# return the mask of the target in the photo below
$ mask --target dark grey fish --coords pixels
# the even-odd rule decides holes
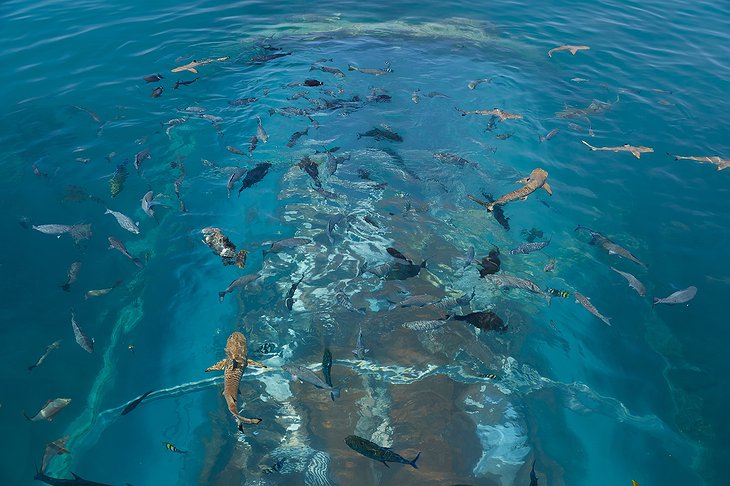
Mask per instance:
[[[250,156],[255,149],[257,145],[258,141],[257,135],[253,135],[251,139],[250,140],[248,149],[249,155]]]
[[[449,310],[453,308],[458,307],[468,306],[473,299],[475,295],[475,287],[471,294],[464,294],[458,298],[450,297],[445,297],[434,303],[434,306],[445,310]]]
[[[219,301],[222,303],[226,294],[233,292],[236,288],[244,288],[250,283],[261,277],[257,272],[256,274],[251,274],[240,277],[231,282],[227,288],[223,291],[219,291]]]
[[[304,90],[306,91],[301,91],[287,97],[287,100],[296,100],[300,98],[306,97],[309,92],[309,91]]]
[[[68,271],[68,277],[67,281],[63,284],[61,286],[63,290],[69,292],[71,284],[75,283],[77,279],[81,266],[81,261],[76,261],[71,264]]]
[[[162,80],[165,77],[158,73],[156,74],[148,75],[143,77],[143,80],[148,83]]]
[[[287,238],[282,240],[271,242],[271,246],[267,249],[262,251],[265,257],[267,253],[277,253],[287,248],[295,248],[299,246],[307,245],[313,241],[308,238],[300,238],[297,237],[293,238]]]
[[[235,170],[231,175],[228,180],[227,185],[228,198],[230,198],[231,191],[237,181],[241,179],[247,171],[247,168],[241,167]]]
[[[507,326],[504,324],[502,319],[493,312],[488,310],[489,311],[481,311],[475,312],[462,316],[454,316],[454,319],[464,321],[480,329],[487,331],[494,331],[502,333],[507,331]]]
[[[560,129],[556,128],[555,128],[551,130],[544,136],[540,135],[539,140],[542,144],[542,142],[550,140],[557,135],[560,131]]]
[[[331,152],[327,151],[327,155],[326,168],[329,175],[334,175],[337,170],[339,165],[346,161],[350,159],[350,154],[343,156],[334,156]]]
[[[440,92],[433,91],[426,94],[430,98],[439,97],[450,98],[449,96]]]
[[[291,55],[293,52],[288,52],[286,53],[279,53],[253,57],[247,63],[261,63],[279,58]]]
[[[135,263],[139,268],[143,268],[144,266],[141,261],[137,258],[132,256],[127,250],[124,244],[119,240],[113,237],[108,237],[108,242],[109,240],[110,245],[109,249],[115,249],[117,250]]]
[[[326,232],[330,244],[334,244],[334,236],[333,232],[339,223],[340,224],[347,216],[343,214],[337,214],[329,219]]]
[[[164,90],[163,87],[159,86],[154,88],[150,96],[154,98],[160,97],[162,94]]]
[[[356,343],[356,347],[351,352],[359,359],[364,359],[366,354],[369,352],[369,349],[365,348],[363,343],[362,334],[362,329],[360,328],[358,333],[358,337]]]
[[[182,80],[177,80],[174,85],[172,89],[177,89],[181,86],[187,86],[194,83],[195,82],[200,78],[197,77],[192,80],[188,81]]]
[[[384,264],[377,265],[373,267],[366,266],[362,273],[371,273],[381,278],[385,277],[392,269],[394,265],[393,263],[382,263]]]
[[[304,156],[297,165],[309,175],[315,183],[316,187],[321,188],[321,182],[319,176],[318,164],[314,161],[308,156]]]
[[[322,358],[322,373],[324,377],[326,383],[331,387],[332,387],[331,369],[333,360],[332,355],[329,349],[325,348]]]
[[[113,486],[106,483],[101,483],[84,479],[72,472],[73,479],[64,479],[47,476],[44,472],[38,471],[33,479],[55,486]]]
[[[550,244],[551,240],[546,241],[528,243],[524,243],[515,248],[509,250],[508,254],[525,254],[540,250]]]
[[[390,130],[376,127],[362,134],[358,133],[357,138],[359,139],[363,137],[371,137],[378,141],[383,140],[387,140],[393,142],[403,142],[403,138],[397,133]]]
[[[422,268],[426,268],[426,259],[419,265],[396,262],[386,276],[386,280],[403,280],[417,276],[420,272]]]
[[[467,160],[457,155],[449,153],[439,152],[441,153],[434,153],[433,155],[434,159],[441,161],[441,162],[456,165],[462,167],[469,165],[475,165]]]
[[[470,81],[468,84],[468,88],[472,90],[476,88],[479,84],[484,83],[490,83],[492,79],[488,78],[482,78],[484,79],[479,79]]]
[[[387,253],[397,260],[410,264],[413,264],[413,262],[398,250],[394,248],[390,247],[386,248]]]
[[[307,116],[308,112],[303,109],[295,107],[286,107],[282,108],[273,108],[269,109],[269,115],[271,116],[275,114],[279,114],[279,115],[287,117],[298,116]]]
[[[639,260],[627,250],[614,242],[600,233],[580,225],[576,227],[575,231],[582,230],[587,231],[591,236],[590,244],[599,246],[611,255],[616,255],[630,260],[640,265],[645,268],[648,266]]]
[[[123,410],[120,415],[124,416],[134,410],[147,396],[151,394],[155,390],[151,390],[146,392],[128,404]]]
[[[255,184],[259,182],[265,177],[269,170],[272,165],[273,164],[266,162],[258,164],[252,169],[247,172],[242,182],[241,188],[239,190],[239,198],[242,191],[247,188],[251,187]]]
[[[364,310],[355,308],[349,296],[343,292],[340,291],[335,294],[335,302],[339,305],[343,307],[347,310],[352,312],[356,312],[364,315],[365,314]]]
[[[353,450],[369,458],[382,463],[389,468],[387,462],[392,462],[397,463],[408,464],[417,469],[416,461],[420,458],[420,451],[413,460],[409,461],[393,451],[389,448],[384,448],[366,439],[353,435],[351,435],[345,438],[345,443]]]
[[[314,65],[310,67],[310,71],[316,70],[320,70],[324,72],[330,73],[339,78],[343,78],[346,76],[345,75],[342,71],[335,67],[327,66],[314,66]]]
[[[294,300],[293,296],[297,288],[304,278],[304,274],[297,282],[293,283],[287,292],[284,301],[286,307],[290,312],[293,306]]]
[[[248,97],[250,98],[243,98],[232,100],[227,103],[231,106],[238,106],[247,105],[253,103],[257,101],[257,98],[253,97]]]
[[[83,349],[89,353],[93,353],[94,345],[94,338],[91,339],[85,334],[76,321],[75,313],[72,310],[71,315],[71,322],[76,341]]]
[[[289,140],[286,145],[288,146],[286,147],[292,148],[297,142],[301,137],[307,135],[309,127],[308,126],[305,130],[301,131],[297,131],[292,134]]]
[[[686,303],[694,298],[697,292],[697,288],[693,286],[688,287],[688,288],[675,292],[664,298],[654,298],[653,305],[654,306],[658,304],[670,304],[670,305]]]
[[[340,388],[335,388],[328,384],[314,372],[308,368],[302,365],[285,365],[281,367],[292,375],[292,381],[296,381],[305,382],[313,385],[317,388],[330,391],[330,395],[333,401],[340,396]]]

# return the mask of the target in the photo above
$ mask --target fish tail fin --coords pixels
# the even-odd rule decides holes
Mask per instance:
[[[35,364],[33,365],[27,367],[27,368],[29,372],[33,370],[36,366]]]
[[[592,151],[596,150],[596,147],[593,146],[586,142],[587,141],[581,140],[582,143],[589,147],[590,150]]]
[[[418,469],[416,463],[420,456],[421,452],[419,451],[416,457],[411,461],[409,463],[412,467]]]
[[[140,268],[144,268],[144,264],[142,263],[140,259],[135,257],[132,260],[135,265]]]
[[[384,461],[380,461],[387,467],[390,468],[386,461],[382,460]]]
[[[420,265],[421,268],[427,268],[427,259],[424,259]]]
[[[339,387],[337,388],[333,388],[330,393],[332,401],[335,401],[335,399],[340,397],[341,393],[341,391]]]
[[[545,294],[545,297],[548,305],[549,305],[550,307],[551,303],[552,296],[548,294]]]
[[[655,297],[653,300],[652,307],[653,307],[660,302],[660,299]]]
[[[104,215],[105,214],[111,214],[111,211],[108,207],[107,209],[106,207]]]
[[[70,292],[70,285],[67,281],[67,283],[65,283],[60,286],[64,291],[69,292]]]
[[[219,302],[222,303],[224,302],[224,298],[226,294],[226,292],[225,291],[221,291],[218,293],[219,297]]]
[[[29,421],[32,421],[32,418],[27,415],[25,411],[23,411],[23,414],[25,418]]]

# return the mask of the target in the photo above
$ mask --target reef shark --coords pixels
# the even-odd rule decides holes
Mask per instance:
[[[601,151],[624,152],[629,152],[633,155],[638,159],[640,159],[642,153],[650,153],[654,152],[653,148],[641,146],[634,146],[627,144],[621,146],[609,147],[595,147],[586,142],[587,141],[582,140],[582,143],[588,146],[591,151]]]
[[[511,201],[520,200],[525,200],[532,193],[541,187],[544,188],[552,197],[552,190],[550,186],[547,182],[548,173],[544,170],[540,168],[536,168],[531,172],[529,177],[521,179],[517,183],[525,184],[522,188],[504,195],[494,202],[487,203],[479,200],[468,194],[467,197],[485,207],[489,212],[493,211],[496,205],[504,205]]]
[[[730,167],[730,159],[725,159],[718,156],[689,156],[673,155],[668,153],[666,154],[674,158],[676,160],[692,160],[701,163],[708,163],[716,165],[717,169],[715,170],[719,171]]]
[[[573,45],[564,45],[548,50],[548,56],[552,58],[552,53],[555,52],[567,50],[574,56],[579,50],[590,50],[590,46],[581,45],[577,46]]]
[[[247,344],[245,336],[241,333],[236,331],[229,336],[225,348],[226,357],[205,370],[207,372],[219,370],[224,370],[224,388],[222,394],[226,401],[229,410],[235,419],[239,430],[243,433],[243,424],[257,424],[263,421],[259,418],[248,418],[240,415],[237,406],[237,396],[239,392],[239,386],[242,375],[248,365],[266,368],[266,365],[257,362],[247,358]]]

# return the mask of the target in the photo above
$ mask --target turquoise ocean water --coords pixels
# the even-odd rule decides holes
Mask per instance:
[[[628,1],[574,2],[275,2],[22,2],[0,4],[2,241],[0,255],[3,304],[0,484],[31,484],[47,443],[68,435],[67,454],[54,458],[45,473],[58,478],[82,477],[107,484],[254,485],[430,484],[528,485],[533,461],[541,485],[723,484],[730,435],[726,300],[730,284],[728,187],[730,172],[666,154],[730,157],[730,8],[724,2]],[[236,329],[247,335],[250,357],[269,366],[246,369],[238,401],[245,415],[264,419],[238,433],[221,395],[222,377],[203,371],[224,356],[225,339]],[[509,326],[506,332],[483,331],[456,319],[431,332],[404,328],[402,323],[441,316],[433,307],[388,308],[411,295],[458,296],[476,293],[468,306],[449,310],[458,315],[491,309]],[[480,259],[496,246],[501,249],[501,272],[572,293],[551,300],[520,290],[500,290],[460,259],[471,245]],[[505,195],[536,167],[546,169],[553,196],[541,190],[503,207],[510,229],[465,196]],[[306,364],[318,371],[325,346],[335,356],[331,375],[342,396],[335,401],[310,385],[291,382],[283,364]],[[410,460],[421,450],[417,469],[397,463],[388,468],[349,449],[343,439],[351,433],[390,447]],[[249,255],[246,269],[225,265],[202,241],[202,228],[216,226]],[[393,261],[388,246],[427,266],[413,279],[385,280],[360,270]],[[226,183],[236,168],[272,163],[261,183],[227,197]],[[600,250],[577,225],[597,230],[639,258],[647,268]],[[78,241],[33,230],[39,224],[91,225],[91,237]],[[73,399],[52,421],[26,422],[48,399]],[[688,304],[652,306],[652,300],[693,285],[699,292]],[[262,256],[263,243],[295,236],[310,239],[309,244]],[[219,302],[218,293],[239,276],[258,271],[262,277]],[[627,152],[589,151],[581,139],[596,147],[631,145],[654,148],[637,159]],[[91,355],[75,344],[70,312],[95,344]],[[497,108],[523,117],[504,121],[458,111]],[[123,230],[104,208],[122,212],[139,224],[139,235]],[[512,255],[507,250],[534,238],[551,243],[541,251]],[[646,287],[646,297],[638,296],[611,267],[635,275]],[[577,290],[611,321],[608,327],[573,300]],[[259,115],[270,139],[247,156]],[[141,270],[107,243],[115,236],[145,265]],[[156,220],[144,214],[139,201],[150,190],[157,197]],[[331,176],[323,149],[337,146],[343,161]],[[400,142],[357,135],[385,127],[403,137]],[[110,182],[121,165],[129,172],[120,193],[112,198]],[[298,164],[306,155],[319,164],[320,186]],[[170,70],[198,59],[221,58],[190,73]],[[119,416],[127,402],[149,390],[154,392],[129,415]],[[369,352],[362,361],[351,354],[360,328]],[[79,261],[81,268],[68,293],[61,290],[71,263]],[[574,55],[547,50],[565,44],[590,46]],[[62,343],[33,371],[27,370],[56,339]],[[349,70],[347,65],[392,70],[379,76]],[[327,222],[338,213],[346,216],[328,240]],[[302,277],[290,311],[284,303],[286,292]],[[343,291],[361,312],[346,310],[335,296]],[[254,56],[292,52],[285,57],[252,64]],[[432,155],[454,153],[469,163],[449,163]],[[108,295],[84,298],[88,290],[109,288],[121,281]],[[150,153],[137,174],[133,159],[146,148]],[[288,116],[269,111],[287,107],[308,111]],[[307,79],[320,80],[323,86],[286,86]],[[344,77],[309,67],[338,67]],[[157,73],[164,79],[148,84],[142,77]],[[309,131],[288,148],[293,132]],[[251,97],[252,104],[230,105],[229,101]],[[557,262],[553,272],[542,271],[551,258]],[[196,81],[173,90],[175,80]],[[188,453],[169,452],[165,441]]]

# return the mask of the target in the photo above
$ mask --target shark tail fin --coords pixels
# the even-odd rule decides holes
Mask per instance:
[[[356,68],[349,64],[348,65],[348,71],[355,71],[356,69]]]
[[[409,463],[412,467],[418,469],[416,463],[420,456],[421,452],[419,451],[416,457],[411,461]]]
[[[69,292],[70,292],[70,285],[67,281],[67,283],[65,283],[60,286],[64,291]]]
[[[333,388],[330,393],[332,401],[335,401],[335,399],[340,397],[341,393],[341,391],[339,387],[337,388]]]
[[[596,149],[597,148],[593,146],[588,143],[585,140],[581,140],[581,142],[587,146],[588,146],[591,151],[595,151]]]
[[[23,414],[25,418],[29,421],[32,421],[32,418],[27,415],[25,411],[23,411]]]

